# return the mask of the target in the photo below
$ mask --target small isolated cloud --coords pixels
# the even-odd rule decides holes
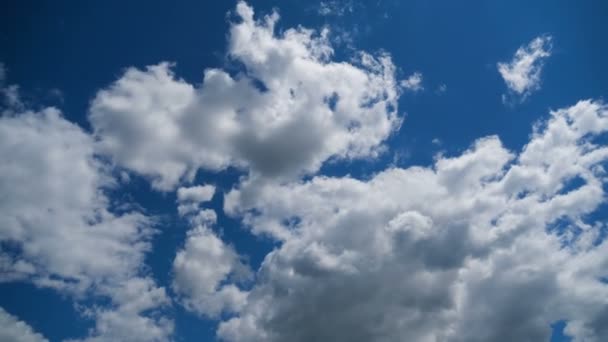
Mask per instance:
[[[540,77],[544,62],[551,55],[552,45],[552,36],[540,36],[531,41],[528,45],[519,48],[510,62],[499,62],[497,65],[498,70],[510,91],[517,96],[524,98],[540,88]]]
[[[95,319],[95,327],[90,330],[91,338],[97,341],[114,341],[129,340],[131,336],[139,336],[141,341],[165,341],[173,330],[172,320],[158,311],[170,304],[164,288],[157,286],[144,270],[144,254],[151,249],[150,240],[155,231],[152,219],[133,209],[118,215],[110,210],[110,204],[120,205],[104,195],[104,191],[117,184],[102,161],[95,157],[93,138],[79,127],[65,119],[56,108],[45,108],[37,112],[9,107],[3,109],[4,116],[0,117],[0,154],[5,162],[0,167],[0,186],[3,198],[0,204],[0,244],[9,243],[17,248],[13,251],[0,248],[0,282],[21,280],[32,283],[38,287],[51,288],[76,300],[89,296],[107,301],[109,305],[87,309],[87,317]],[[15,341],[1,338],[1,341]]]
[[[416,92],[420,91],[424,89],[423,85],[422,87],[423,75],[419,72],[415,72],[406,79],[401,81],[400,84],[403,88],[409,91]]]
[[[322,1],[319,5],[318,11],[317,11],[319,15],[324,16],[342,16],[347,13],[353,13],[353,1],[340,1],[334,0],[332,1]]]
[[[212,224],[212,220],[205,222],[200,222],[193,221],[194,226],[189,232],[184,248],[177,253],[173,263],[173,289],[178,294],[180,301],[186,309],[207,317],[216,318],[222,313],[238,312],[245,305],[247,298],[247,293],[239,288],[232,280],[238,281],[246,279],[252,274],[248,266],[246,266],[232,246],[225,244],[211,229],[208,225]],[[200,212],[204,214],[210,210]]]

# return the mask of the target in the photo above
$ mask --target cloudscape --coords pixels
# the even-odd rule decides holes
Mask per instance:
[[[608,47],[608,5],[598,0],[500,3],[380,0],[374,3],[354,0],[309,1],[141,2],[82,2],[10,1],[5,5],[0,26],[0,310],[0,342],[52,341],[397,342],[556,341],[599,342],[608,340],[608,171]]]

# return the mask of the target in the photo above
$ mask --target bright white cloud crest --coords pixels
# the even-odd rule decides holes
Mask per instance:
[[[325,161],[375,157],[382,152],[384,142],[402,123],[396,107],[401,88],[421,86],[422,76],[416,74],[398,85],[390,56],[359,53],[349,62],[334,61],[326,31],[317,32],[303,28],[275,32],[276,12],[256,20],[252,8],[240,1],[235,12],[241,20],[230,25],[228,56],[244,68],[236,75],[220,69],[207,69],[200,87],[175,77],[169,63],[127,70],[115,83],[97,93],[90,106],[91,135],[63,118],[53,107],[34,112],[11,104],[0,119],[0,193],[0,276],[0,281],[27,281],[71,295],[77,301],[92,295],[109,303],[82,310],[96,321],[87,341],[171,341],[174,323],[165,309],[172,301],[201,316],[218,321],[217,337],[227,342],[320,341],[547,341],[553,321],[566,320],[566,332],[579,342],[608,340],[608,245],[604,240],[607,225],[591,215],[604,202],[608,148],[601,142],[608,130],[608,110],[603,103],[589,100],[551,112],[549,119],[536,125],[527,145],[519,152],[507,150],[497,136],[482,137],[459,156],[437,156],[432,167],[390,167],[365,180],[316,174]],[[119,210],[107,192],[119,186],[112,174],[126,170],[145,176],[156,190],[175,192],[178,214],[191,228],[173,260],[169,294],[150,277],[145,262],[156,220],[135,209]],[[206,207],[217,192],[214,184],[187,186],[199,169],[218,172],[232,166],[246,172],[224,197],[224,213],[240,220],[253,234],[276,240],[276,248],[267,255],[258,270],[252,270],[233,245],[222,240],[217,213]],[[512,91],[523,96],[538,88],[542,60],[550,55],[550,37],[540,37],[518,51],[512,63],[499,63],[499,71]],[[42,340],[28,325],[0,309],[0,323],[8,332]]]
[[[0,281],[30,281],[41,287],[50,287],[79,299],[92,294],[94,298],[107,298],[111,303],[109,308],[91,308],[87,314],[96,319],[96,327],[92,332],[91,341],[116,341],[136,334],[142,341],[164,340],[172,333],[172,321],[161,316],[151,318],[143,312],[152,312],[168,303],[164,288],[158,287],[140,270],[145,253],[150,249],[149,238],[154,232],[149,218],[134,210],[117,215],[109,210],[110,202],[103,191],[114,186],[114,182],[104,165],[94,157],[93,139],[78,127],[64,119],[55,108],[46,108],[39,112],[10,113],[10,108],[0,120],[0,154],[4,160],[0,167],[0,192],[4,195],[0,205]]]
[[[99,92],[91,107],[90,119],[100,142],[101,150],[112,155],[116,163],[153,179],[154,187],[169,191],[182,180],[191,180],[198,167],[217,171],[231,165],[250,168],[252,173],[265,177],[289,177],[317,171],[327,158],[353,158],[373,156],[380,151],[382,141],[401,124],[401,119],[397,114],[398,87],[394,78],[395,67],[387,55],[375,57],[361,52],[353,63],[330,61],[333,51],[323,30],[320,34],[303,28],[290,29],[279,35],[274,34],[278,14],[274,13],[256,21],[251,7],[239,2],[236,12],[243,22],[231,25],[228,55],[246,69],[235,77],[220,69],[206,69],[202,87],[198,88],[174,77],[167,62],[142,70],[130,69],[110,87]]]

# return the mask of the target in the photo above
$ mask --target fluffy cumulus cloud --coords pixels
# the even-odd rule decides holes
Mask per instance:
[[[497,64],[498,70],[510,91],[519,96],[524,98],[540,88],[540,79],[541,73],[545,60],[551,56],[552,44],[552,36],[540,36],[531,41],[528,45],[519,48],[510,62],[501,62]]]
[[[397,111],[399,87],[394,78],[395,68],[389,56],[360,53],[350,62],[332,60],[333,51],[325,31],[317,32],[303,28],[288,29],[279,34],[275,34],[275,25],[279,17],[276,12],[256,20],[252,8],[241,2],[235,10],[241,21],[231,25],[228,44],[228,56],[244,68],[234,76],[221,69],[206,69],[202,86],[195,86],[175,77],[168,62],[152,66],[144,70],[128,69],[122,77],[106,89],[99,91],[92,104],[89,117],[102,152],[111,156],[116,164],[150,178],[157,189],[168,190],[175,188],[180,182],[191,180],[199,168],[218,171],[230,166],[247,168],[253,177],[286,179],[317,171],[323,162],[332,157],[345,159],[375,156],[382,150],[382,142],[402,123]]]
[[[208,317],[216,318],[222,313],[238,312],[245,303],[247,296],[246,292],[242,291],[235,283],[250,278],[251,272],[231,246],[227,245],[215,235],[211,228],[205,225],[198,225],[189,231],[184,248],[178,252],[173,263],[174,280],[173,285],[175,292],[179,294],[185,307],[190,310]]]
[[[8,342],[47,342],[49,341],[40,334],[35,332],[28,324],[20,320],[16,317],[8,313],[4,309],[0,308],[0,340]]]
[[[146,342],[159,342],[171,340],[174,327],[172,319],[166,316],[162,309],[171,304],[164,288],[157,286],[152,278],[146,277],[131,277],[115,285],[103,288],[99,290],[100,295],[104,295],[111,300],[111,308],[87,308],[84,312],[95,318],[95,326],[88,338],[74,340],[69,342],[104,342],[123,341]]]
[[[252,8],[240,1],[235,11],[239,19],[230,25],[228,54],[240,72],[206,69],[201,85],[193,85],[174,75],[170,62],[127,71],[114,83],[97,93],[90,106],[91,135],[63,118],[57,109],[26,110],[15,86],[1,86],[5,104],[0,121],[0,282],[25,281],[72,296],[77,304],[89,300],[96,305],[77,307],[95,322],[88,336],[77,341],[171,341],[174,323],[167,313],[172,300],[148,273],[144,260],[155,231],[155,220],[126,204],[117,202],[110,193],[122,184],[113,176],[126,170],[145,176],[156,190],[175,191],[178,213],[191,229],[173,259],[171,287],[176,302],[198,315],[218,321],[217,337],[227,342],[320,341],[536,341],[549,339],[553,322],[566,321],[565,333],[580,341],[608,341],[608,243],[604,240],[608,227],[593,215],[605,201],[608,108],[600,102],[586,101],[550,113],[547,119],[538,123],[522,151],[508,151],[497,136],[482,137],[457,156],[438,156],[429,167],[388,168],[366,179],[317,175],[324,161],[375,157],[384,150],[383,142],[402,124],[396,105],[401,90],[422,90],[422,74],[416,73],[400,83],[394,79],[395,68],[388,55],[359,52],[350,61],[336,61],[326,31],[318,32],[300,27],[276,33],[277,12],[256,19]],[[224,197],[224,213],[240,220],[254,234],[275,240],[276,245],[254,272],[231,243],[223,240],[215,211],[204,207],[216,193],[215,185],[188,186],[200,168],[218,173],[231,166],[247,172]],[[543,36],[520,48],[512,61],[497,66],[513,95],[524,98],[538,88],[543,61],[551,54],[551,37]],[[0,309],[0,340],[47,341],[24,322]]]
[[[0,62],[0,85],[1,85],[5,82],[6,76],[6,70],[5,66],[3,62]]]
[[[177,197],[179,202],[194,202],[198,203],[210,201],[215,193],[215,187],[211,185],[198,185],[200,186],[186,187],[182,187],[178,189],[177,193]]]
[[[96,320],[98,329],[91,333],[98,340],[120,340],[118,330],[124,339],[136,332],[141,333],[142,340],[161,340],[171,332],[172,323],[159,316],[146,315],[169,302],[163,290],[141,272],[144,254],[150,247],[149,240],[154,231],[150,219],[137,211],[116,212],[110,209],[113,204],[105,194],[115,183],[107,167],[94,156],[94,139],[77,126],[64,119],[59,111],[53,108],[46,108],[37,112],[29,111],[19,112],[7,107],[0,119],[0,152],[3,162],[0,166],[0,191],[3,195],[0,209],[0,281],[29,281],[40,287],[49,287],[78,299],[92,292],[96,298],[107,298],[112,305],[90,310],[86,313]],[[138,282],[147,284],[130,295],[126,292]],[[139,326],[155,327],[155,329],[128,330]],[[106,338],[105,331],[114,331],[112,337]],[[140,296],[155,298],[145,301]],[[106,320],[111,315],[114,319]]]
[[[198,203],[210,200],[215,191],[215,187],[209,185],[178,189],[178,212],[189,221],[191,228],[188,233],[184,247],[178,251],[173,262],[173,289],[186,309],[208,318],[216,318],[223,313],[231,313],[239,311],[245,303],[247,294],[236,285],[251,278],[252,272],[232,246],[228,245],[217,236],[213,229],[216,223],[217,217],[215,211],[198,207]],[[183,202],[189,200],[195,200],[196,206],[189,206]]]
[[[243,215],[254,231],[266,231],[273,226],[283,244],[267,256],[257,273],[257,280],[238,316],[220,323],[218,335],[226,341],[444,341],[540,341],[549,339],[552,321],[567,320],[566,331],[578,341],[602,341],[607,339],[608,286],[602,282],[608,263],[608,245],[602,238],[604,223],[585,220],[604,200],[605,171],[602,166],[608,157],[608,147],[599,144],[596,137],[608,131],[608,109],[599,102],[582,101],[574,106],[552,112],[548,120],[537,125],[529,143],[517,154],[506,149],[495,135],[480,139],[459,156],[438,158],[432,167],[391,168],[381,172],[368,181],[318,176],[308,181],[279,185],[275,183],[243,185],[227,195],[226,211]]]

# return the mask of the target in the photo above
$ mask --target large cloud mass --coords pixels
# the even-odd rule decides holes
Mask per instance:
[[[264,231],[269,227],[282,227],[284,244],[267,256],[258,273],[258,280],[239,316],[222,323],[219,328],[219,336],[228,341],[532,341],[548,340],[551,322],[568,320],[567,331],[579,341],[601,341],[607,338],[608,287],[602,281],[608,265],[608,246],[601,238],[603,222],[585,222],[585,218],[603,202],[605,173],[601,165],[608,157],[608,148],[595,144],[594,137],[608,130],[608,109],[599,103],[583,101],[572,107],[552,112],[550,119],[537,127],[530,141],[518,155],[505,149],[496,136],[480,139],[459,157],[440,157],[432,168],[386,169],[368,181],[318,176],[309,181],[282,185],[243,184],[227,196],[226,208],[229,212],[245,214],[254,231]]]
[[[608,110],[603,103],[583,100],[571,107],[553,111],[548,119],[538,123],[522,151],[507,150],[497,135],[480,138],[458,156],[437,156],[431,167],[387,168],[367,179],[317,175],[324,162],[373,157],[384,150],[383,142],[402,124],[396,108],[401,86],[407,88],[421,79],[398,85],[389,55],[358,52],[351,61],[335,61],[327,31],[316,32],[302,27],[276,32],[277,13],[256,20],[252,8],[241,2],[236,9],[238,22],[231,23],[227,53],[240,72],[206,69],[202,85],[193,85],[173,75],[171,63],[128,69],[116,82],[96,93],[90,107],[91,135],[63,118],[54,107],[29,112],[19,100],[17,86],[0,89],[6,98],[0,122],[0,282],[27,281],[94,304],[81,310],[96,321],[86,341],[170,341],[174,322],[168,317],[169,295],[150,276],[144,261],[155,232],[155,220],[109,195],[119,184],[112,175],[125,168],[146,177],[156,190],[175,191],[178,215],[190,226],[183,245],[173,255],[171,287],[177,303],[203,317],[219,321],[217,337],[228,342],[392,341],[547,341],[553,322],[566,321],[565,332],[578,341],[608,341],[608,245],[604,240],[608,227],[594,215],[605,200]],[[234,166],[246,172],[224,197],[224,213],[240,220],[253,234],[274,240],[275,247],[254,272],[230,241],[222,241],[217,212],[205,207],[216,195],[215,185],[186,186],[201,168],[215,173]],[[542,60],[550,55],[551,38],[542,36],[517,52],[512,62],[499,64],[499,70],[512,92],[524,97],[538,88]],[[24,340],[44,341],[29,326],[0,309],[0,336],[24,336]]]
[[[230,165],[250,168],[253,173],[265,177],[290,177],[316,171],[329,157],[348,158],[372,156],[378,153],[382,142],[402,122],[397,113],[398,87],[394,78],[394,66],[387,55],[376,57],[361,52],[353,63],[331,61],[332,51],[325,32],[319,33],[301,28],[287,30],[275,36],[276,12],[256,22],[252,9],[242,2],[236,8],[242,22],[231,25],[228,55],[245,69],[235,76],[219,69],[205,70],[203,83],[199,88],[175,77],[167,63],[150,66],[146,70],[130,69],[110,87],[98,93],[91,106],[90,119],[103,152],[110,154],[116,163],[151,178],[155,187],[164,190],[172,189],[182,180],[191,180],[197,169],[220,170]]]

